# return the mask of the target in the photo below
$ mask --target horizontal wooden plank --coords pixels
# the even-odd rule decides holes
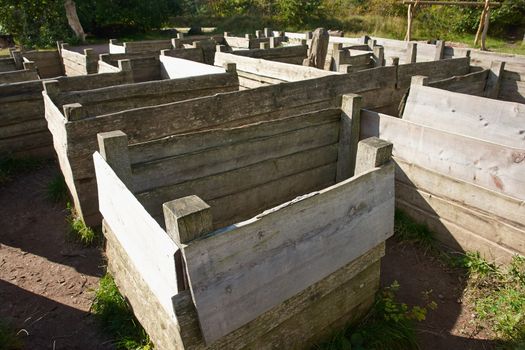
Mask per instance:
[[[276,180],[311,169],[320,167],[337,162],[337,145],[334,144],[303,152],[293,154],[283,157],[260,162],[255,164],[224,173],[192,179],[188,181],[168,186],[156,188],[150,191],[139,193],[136,196],[150,214],[155,217],[162,214],[162,204],[171,200],[191,195],[197,195],[206,202],[257,187]],[[335,171],[331,176],[331,181],[335,180]]]
[[[409,64],[402,64],[398,66],[398,87],[410,87],[411,77],[417,75],[423,75],[429,77],[431,81],[433,80],[437,80],[454,76],[464,75],[469,73],[469,57],[463,58],[447,59],[431,62],[421,62]]]
[[[225,74],[225,69],[189,60],[168,56],[161,55],[160,57],[161,71],[161,76],[165,79],[173,79],[198,76],[220,74]]]
[[[436,234],[436,238],[447,246],[456,251],[463,252],[479,252],[481,256],[489,261],[494,261],[498,264],[506,264],[510,263],[515,252],[484,238],[461,227],[456,224],[432,214],[424,211],[401,200],[397,200],[395,206],[405,212],[414,220],[425,225]]]
[[[333,185],[335,182],[337,163],[331,163],[316,168],[310,169],[262,184],[252,188],[215,199],[209,201],[213,219],[213,229],[219,229],[232,225],[251,218],[267,209],[274,207],[310,192],[319,191]]]
[[[19,82],[29,81],[34,80],[38,80],[39,78],[37,72],[34,70],[17,70],[19,71],[6,72],[0,73],[0,84],[5,84]]]
[[[484,96],[484,92],[489,72],[489,70],[483,69],[483,70],[475,72],[460,76],[456,76],[428,83],[428,86],[455,92],[470,94],[471,95]]]
[[[516,81],[502,80],[500,90],[498,98],[503,100],[515,102],[522,104],[525,104],[525,81]]]
[[[47,127],[47,123],[44,117],[43,112],[37,119],[21,121],[15,124],[5,125],[0,128],[0,139],[8,138],[16,136],[19,136],[36,132],[41,132],[43,131],[48,132]]]
[[[412,86],[404,110],[403,119],[432,128],[476,138],[525,151],[525,105],[511,102],[505,102],[487,98],[457,93],[426,86]]]
[[[340,183],[314,194],[274,209],[227,231],[194,241],[183,250],[191,285],[192,293],[204,338],[208,344],[236,329],[344,266],[379,244],[392,235],[394,202],[393,183],[393,166],[389,165]]]
[[[61,94],[59,98],[61,104],[78,103],[82,105],[82,112],[78,114],[86,118],[129,109],[147,106],[164,104],[198,97],[211,95],[222,92],[238,91],[238,81],[236,76],[228,73],[155,81],[111,86],[97,89],[70,92]]]
[[[281,120],[269,121],[263,121],[249,125],[245,125],[231,128],[213,128],[213,130],[176,135],[150,141],[129,145],[129,155],[131,164],[142,163],[189,153],[196,152],[231,144],[235,142],[248,142],[253,139],[269,137],[283,133],[324,124],[328,122],[335,122],[340,120],[341,112],[340,108],[333,108],[309,113],[292,116]]]
[[[113,230],[117,239],[129,256],[133,264],[150,287],[164,309],[171,317],[175,318],[173,307],[172,298],[178,291],[174,256],[178,249],[175,243],[145,210],[133,195],[120,180],[100,154],[94,153],[94,160],[96,169],[100,209],[105,221]]]
[[[140,164],[133,166],[133,187],[138,191],[143,191],[161,186],[187,181],[194,178],[207,176],[239,168],[270,159],[278,158],[287,155],[306,150],[336,143],[339,138],[339,121],[325,124],[281,133],[270,136],[256,137],[251,139],[178,156]]]
[[[416,188],[403,182],[396,181],[396,199],[403,201],[422,210],[452,223],[503,247],[518,254],[524,255],[525,251],[525,226],[510,225],[506,219],[496,216],[492,213],[482,211],[478,208],[469,207],[461,203],[455,199],[449,199],[438,196],[431,192],[427,192]]]
[[[485,188],[446,176],[414,164],[410,164],[396,157],[396,180],[415,187],[428,193],[432,193],[436,196],[455,202],[459,204],[495,216],[501,221],[521,229],[525,228],[525,213],[523,209],[525,206],[525,201],[520,200],[489,190]]]
[[[525,179],[522,175],[525,168],[525,150],[513,148],[443,131],[422,126],[402,119],[370,112],[363,112],[361,118],[361,138],[376,136],[394,143],[393,155],[397,157],[448,176],[520,199],[525,199]]]
[[[43,131],[38,131],[33,133],[15,136],[7,138],[0,138],[0,153],[2,154],[19,153],[36,148],[47,147],[52,145],[52,137],[50,133],[47,130]]]
[[[232,54],[220,52],[215,52],[215,65],[221,66],[226,63],[236,63],[237,67],[237,70],[267,77],[274,78],[286,81],[296,81],[334,75],[339,73],[317,69],[310,67],[300,66],[279,62],[268,61],[266,60],[248,57],[240,56]]]

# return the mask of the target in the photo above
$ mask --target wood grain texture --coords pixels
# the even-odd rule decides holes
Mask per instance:
[[[393,117],[364,111],[361,122],[362,138],[376,136],[392,142],[394,146],[394,156],[451,177],[520,199],[525,199],[525,179],[522,175],[525,164],[525,153],[523,149],[513,148],[431,128]]]
[[[113,228],[119,242],[132,259],[134,265],[150,287],[164,309],[171,317],[175,317],[171,298],[178,292],[175,264],[175,254],[178,250],[176,244],[146,211],[113,171],[98,152],[94,154],[94,159],[97,177],[100,210],[107,224]]]
[[[463,135],[519,149],[525,152],[525,105],[511,102],[505,102],[487,98],[456,93],[430,87],[413,85],[410,90],[402,119],[432,128]]]
[[[204,338],[210,343],[238,328],[312,284],[322,279],[387,239],[393,234],[394,186],[393,168],[391,164],[287,203],[266,212],[250,220],[191,243],[183,251],[191,284],[192,293]],[[328,249],[334,254],[323,254]]]

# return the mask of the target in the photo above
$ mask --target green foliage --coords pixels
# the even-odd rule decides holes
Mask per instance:
[[[71,204],[67,202],[67,210],[70,212],[67,218],[70,228],[68,235],[69,239],[80,243],[86,246],[91,246],[96,244],[100,242],[101,238],[100,232],[89,227],[85,224],[83,220],[79,218]]]
[[[96,292],[95,298],[91,309],[97,317],[103,330],[115,338],[115,343],[118,349],[139,350],[152,350],[153,346],[144,330],[134,316],[132,310],[124,297],[120,294],[116,285],[112,277],[108,273],[100,280],[98,289]]]
[[[39,168],[44,164],[44,160],[32,157],[16,157],[6,156],[4,157],[0,157],[0,185],[4,185],[12,180],[13,176],[29,172]]]
[[[0,349],[7,350],[15,350],[22,349],[23,346],[21,340],[17,336],[14,330],[6,321],[0,320]]]
[[[434,236],[427,226],[416,222],[410,218],[407,214],[396,208],[395,213],[394,233],[396,238],[400,240],[413,242],[421,246],[428,251],[436,249],[436,241]]]
[[[51,201],[55,203],[63,203],[68,197],[68,189],[63,176],[60,172],[54,177],[48,185],[47,190],[47,198]]]
[[[473,303],[476,316],[475,320],[488,323],[495,334],[502,342],[504,348],[521,349],[525,348],[525,256],[515,256],[510,265],[503,269],[481,258],[479,253],[467,253],[461,260],[461,266],[467,269],[470,276],[465,298]]]
[[[301,25],[306,23],[312,18],[319,17],[320,13],[319,11],[321,8],[321,0],[277,0],[278,13],[279,17],[283,19],[287,23],[292,23]]]
[[[409,307],[407,304],[396,301],[396,295],[401,285],[395,280],[390,286],[385,288],[378,293],[374,306],[368,315],[358,324],[354,327],[351,327],[333,337],[329,342],[319,345],[318,349],[326,350],[347,349],[357,350],[374,349],[394,350],[409,349],[418,349],[415,327],[416,323],[425,320],[428,310],[434,310],[438,307],[436,303],[428,300],[428,294],[425,294],[426,300],[426,305]]]

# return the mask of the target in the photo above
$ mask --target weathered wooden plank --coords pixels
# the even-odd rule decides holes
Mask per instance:
[[[381,115],[371,112],[363,112],[361,122],[362,138],[376,136],[392,142],[394,146],[394,156],[414,163],[437,172],[511,196],[518,199],[525,199],[525,178],[522,174],[525,166],[525,153],[523,149],[513,148],[439,130],[426,127],[401,119],[385,115]]]
[[[91,117],[133,108],[169,103],[198,97],[211,95],[222,92],[238,91],[238,81],[235,75],[227,73],[175,79],[110,86],[91,90],[67,92],[60,95],[58,99],[62,105],[79,102],[82,106],[82,111],[78,114],[84,118]]]
[[[342,316],[345,325],[357,319],[366,312],[373,302],[371,297],[378,288],[379,265],[378,261],[384,254],[384,242],[321,281],[313,285],[249,323],[207,347],[213,349],[228,349],[267,348],[283,347],[283,340],[298,347],[303,347],[307,344],[313,344],[313,341],[306,341],[306,337],[328,336],[341,325],[333,323]],[[148,333],[156,346],[163,349],[175,349],[183,346],[189,349],[204,349],[204,345],[190,293],[186,291],[179,292],[174,301],[178,327],[174,327],[175,322],[171,322],[147,284],[130,262],[130,258],[118,243],[112,230],[104,223],[103,227],[107,242],[108,268],[115,280],[121,293],[125,295],[130,302],[137,317]],[[310,317],[312,312],[316,312],[316,317]],[[304,331],[297,325],[302,325],[306,327]]]
[[[512,259],[515,254],[515,250],[510,250],[467,230],[456,223],[448,221],[430,213],[424,211],[408,203],[401,200],[396,200],[396,206],[405,212],[415,220],[427,226],[431,230],[436,233],[437,238],[446,245],[459,252],[470,251],[480,252],[481,256],[490,261],[494,261],[500,264],[508,264]]]
[[[461,94],[431,87],[413,85],[410,90],[402,119],[432,128],[476,138],[486,141],[520,149],[525,151],[525,105],[516,103],[505,102],[487,98]]]
[[[456,224],[461,227],[494,243],[518,254],[525,254],[525,225],[520,227],[509,223],[505,218],[495,216],[493,213],[485,212],[475,207],[470,207],[459,202],[454,198],[444,198],[436,195],[432,192],[423,191],[403,182],[396,181],[396,199],[402,201],[440,218]]]
[[[469,60],[468,56],[463,58],[447,59],[431,62],[421,62],[410,64],[403,64],[398,66],[398,87],[409,87],[410,83],[411,77],[417,75],[421,75],[429,77],[431,81],[447,78],[453,76],[465,75],[469,73]]]
[[[191,283],[192,293],[204,338],[208,344],[250,321],[311,285],[321,280],[382,242],[391,235],[393,230],[394,185],[393,165],[387,165],[270,210],[253,219],[189,244],[183,251]],[[328,249],[332,254],[324,254]]]
[[[503,80],[501,83],[500,92],[498,98],[503,100],[517,102],[525,105],[525,81],[519,81]]]
[[[437,81],[429,82],[427,86],[460,93],[465,93],[471,95],[484,96],[484,92],[489,71],[484,69],[477,72],[473,72],[466,75],[452,77]]]
[[[208,202],[212,200],[254,188],[262,185],[298,173],[337,162],[337,145],[329,145],[315,149],[261,162],[248,166],[223,173],[197,178],[187,181],[163,187],[158,187],[150,191],[138,193],[137,198],[154,218],[161,213],[161,207],[164,202],[194,194]],[[332,183],[334,177],[332,173],[331,178]]]
[[[211,148],[155,161],[133,165],[133,187],[140,191],[189,180],[198,177],[203,177],[254,164],[265,160],[277,158],[298,152],[337,143],[339,136],[339,122],[333,122],[307,128],[279,133],[269,136],[255,137],[244,141],[234,142],[230,144]]]
[[[525,227],[525,201],[516,199],[485,188],[446,176],[414,164],[410,164],[396,157],[396,179],[403,183],[414,186],[421,190],[435,195],[441,198],[445,198],[470,208],[475,208],[485,213],[490,213],[497,217],[502,218],[513,226],[522,228]]]
[[[175,254],[178,250],[176,244],[145,210],[108,165],[97,151],[94,156],[97,179],[100,210],[107,224],[113,229],[118,241],[129,255],[133,264],[150,287],[164,309],[170,317],[175,318],[173,307],[172,298],[178,291],[175,264]]]
[[[285,63],[269,61],[255,58],[247,57],[221,52],[215,52],[215,65],[223,66],[226,63],[235,63],[237,66],[237,70],[240,71],[262,76],[288,81],[296,81],[333,75],[338,73],[321,70],[310,67],[293,65]]]
[[[168,136],[160,139],[129,145],[130,159],[133,164],[146,162],[204,150],[230,144],[235,140],[237,142],[248,142],[252,139],[270,137],[282,133],[319,125],[340,120],[341,112],[340,108],[332,108],[288,117],[280,120],[268,121],[262,121],[253,124],[230,128],[214,128],[213,130]]]
[[[159,57],[161,66],[161,76],[166,79],[172,79],[205,75],[221,74],[225,73],[225,69],[208,65],[201,63],[183,59],[174,57],[160,55]]]
[[[307,45],[298,45],[296,46],[290,46],[280,47],[265,49],[243,50],[237,50],[233,51],[233,54],[248,57],[280,62],[298,64],[296,65],[302,64],[302,60],[306,58],[308,49]]]
[[[37,72],[34,70],[17,70],[19,71],[5,72],[0,73],[0,84],[5,84],[19,82],[29,81],[34,80],[38,80],[39,78]]]
[[[211,200],[212,212],[214,219],[214,228],[219,229],[251,218],[267,209],[281,204],[309,192],[321,190],[334,184],[335,182],[336,163],[331,163],[316,168],[310,169],[262,184],[249,189]]]

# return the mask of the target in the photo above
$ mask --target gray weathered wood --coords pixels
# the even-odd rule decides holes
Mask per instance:
[[[370,137],[359,142],[357,151],[356,160],[355,174],[358,175],[365,172],[388,163],[391,159],[393,144],[387,141],[374,137]]]
[[[225,232],[218,232],[213,236],[194,241],[183,250],[192,287],[192,292],[204,338],[209,343],[236,329],[351,261],[392,235],[393,227],[393,166],[391,165],[370,172],[276,208],[250,221],[240,224]],[[361,205],[366,194],[369,202]],[[334,254],[323,254],[326,249]],[[376,220],[379,216],[386,220]],[[206,259],[201,255],[206,251]],[[353,212],[349,218],[347,212]],[[320,216],[315,213],[325,213]]]
[[[505,62],[497,61],[492,62],[492,63],[489,71],[485,89],[485,96],[489,98],[497,99],[499,95],[502,76],[505,68]]]
[[[360,127],[360,116],[362,104],[362,100],[360,96],[353,94],[347,94],[342,96],[341,109],[341,119],[339,137],[337,170],[336,181],[341,181],[354,176],[355,162],[357,151],[357,145],[359,141]]]
[[[163,204],[163,209],[166,229],[168,234],[173,240],[181,246],[212,231],[212,218],[210,210],[210,206],[197,196],[193,195],[180,198]]]
[[[131,168],[128,149],[128,139],[126,134],[119,130],[110,132],[100,133],[97,135],[100,153],[106,161],[112,168],[120,179],[124,183],[129,187],[131,186]]]
[[[308,57],[303,61],[303,65],[313,67],[320,69],[324,68],[326,56],[328,48],[329,40],[329,35],[327,30],[323,28],[317,28],[313,35],[312,42],[309,47]]]

